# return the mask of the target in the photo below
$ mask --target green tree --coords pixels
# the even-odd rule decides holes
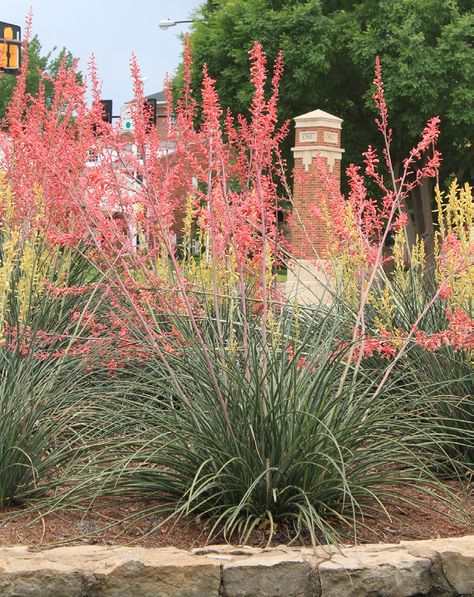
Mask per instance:
[[[31,40],[28,46],[28,55],[29,63],[27,79],[27,91],[33,96],[37,95],[41,79],[41,72],[45,72],[54,78],[57,73],[63,59],[67,60],[65,65],[69,68],[73,66],[75,58],[69,51],[64,48],[57,53],[55,48],[47,54],[42,54],[42,46],[37,36],[34,36]],[[16,77],[11,75],[4,75],[0,80],[0,119],[4,116],[13,93],[16,82]],[[45,89],[46,97],[51,99],[53,91],[51,82],[45,82]]]
[[[242,112],[249,106],[250,86],[247,79],[249,50],[256,39],[261,42],[269,57],[273,59],[280,48],[284,51],[286,68],[281,91],[280,114],[283,120],[319,107],[344,119],[343,144],[346,150],[344,163],[360,162],[360,155],[369,143],[376,146],[379,142],[374,122],[375,112],[371,96],[375,56],[380,55],[393,132],[393,154],[396,170],[401,169],[403,157],[417,141],[427,119],[435,114],[441,116],[442,132],[439,148],[443,154],[441,181],[456,175],[460,181],[472,178],[473,172],[474,83],[473,76],[474,50],[472,44],[474,17],[468,0],[208,0],[199,10],[191,35],[194,63],[194,83],[198,89],[203,63],[207,64],[211,75],[215,77],[223,105]],[[413,194],[410,208],[415,230],[425,238],[430,252],[433,236],[433,182],[427,181]],[[287,154],[291,143],[288,139]]]

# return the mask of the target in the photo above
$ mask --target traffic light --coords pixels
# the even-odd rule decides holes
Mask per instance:
[[[112,123],[113,104],[112,100],[100,100],[100,101],[102,108],[102,120],[110,124]]]
[[[100,104],[101,116],[102,121],[111,124],[113,117],[113,104],[112,100],[100,100],[96,103]],[[102,127],[94,123],[93,126],[93,131],[96,136],[101,134],[103,131]]]
[[[157,100],[153,98],[149,99],[145,99],[143,104],[144,108],[144,112],[145,128],[146,132],[150,132],[156,124],[157,120]],[[123,133],[127,132],[134,133],[133,108],[133,101],[125,103],[122,107],[121,116],[121,127]]]
[[[0,71],[11,74],[18,74],[21,64],[21,27],[8,23],[0,22]]]
[[[126,102],[128,103],[123,104],[121,111],[121,123],[122,133],[133,132],[133,121],[131,107],[130,103]]]

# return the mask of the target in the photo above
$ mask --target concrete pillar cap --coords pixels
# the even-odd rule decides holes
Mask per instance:
[[[341,129],[343,120],[320,109],[315,110],[301,115],[294,118],[296,128],[300,128],[305,127],[305,128],[322,127]]]

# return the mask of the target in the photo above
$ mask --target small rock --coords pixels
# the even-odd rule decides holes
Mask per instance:
[[[363,547],[344,549],[341,554],[334,554],[328,561],[320,563],[319,570],[323,597],[366,597],[370,596],[385,597],[406,597],[428,594],[433,587],[431,572],[432,561],[428,558],[414,557],[397,546],[375,545]]]
[[[223,565],[223,597],[316,597],[320,596],[318,577],[304,557],[299,555],[294,556],[279,552],[269,552],[243,559]]]

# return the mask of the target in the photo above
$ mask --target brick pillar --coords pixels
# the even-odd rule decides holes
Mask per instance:
[[[315,110],[295,118],[295,145],[292,149],[294,156],[294,183],[293,196],[294,222],[290,231],[291,242],[296,261],[296,269],[288,272],[287,290],[293,295],[297,294],[306,302],[312,302],[314,296],[321,298],[327,280],[322,281],[322,273],[323,268],[319,267],[326,256],[328,240],[324,225],[316,222],[310,206],[317,205],[318,198],[324,191],[324,184],[318,176],[312,161],[319,153],[340,184],[342,155],[344,151],[341,147],[341,131],[342,119],[321,110]]]
[[[294,178],[295,182],[293,192],[295,218],[294,225],[291,230],[291,239],[295,255],[299,258],[306,259],[314,258],[314,247],[320,257],[324,257],[327,245],[327,240],[324,228],[316,226],[310,207],[317,202],[317,197],[324,191],[322,182],[317,175],[313,162],[318,152],[326,161],[329,169],[336,177],[340,184],[342,152],[341,145],[341,127],[342,119],[320,110],[316,110],[295,118],[295,145],[292,149],[295,163]]]

